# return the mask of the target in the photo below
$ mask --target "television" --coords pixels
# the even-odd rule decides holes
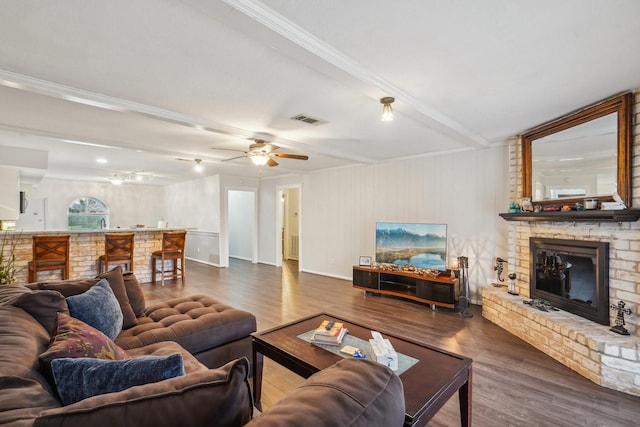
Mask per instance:
[[[375,259],[377,263],[385,263],[399,265],[405,265],[409,264],[415,267],[436,270],[446,270],[447,250],[447,224],[419,223],[376,222],[376,251]]]

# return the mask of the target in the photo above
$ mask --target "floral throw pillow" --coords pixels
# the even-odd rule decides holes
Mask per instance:
[[[118,346],[104,334],[91,326],[81,321],[63,313],[57,312],[57,327],[49,348],[39,356],[40,363],[46,372],[50,373],[50,364],[53,359],[64,358],[71,358],[88,357],[100,359],[115,360],[119,360],[130,359],[131,357],[127,352]]]

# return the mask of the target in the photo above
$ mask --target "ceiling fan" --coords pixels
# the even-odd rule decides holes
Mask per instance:
[[[229,161],[244,157],[249,158],[254,165],[259,166],[267,165],[271,167],[276,167],[279,163],[273,158],[275,157],[302,160],[308,160],[308,155],[299,155],[287,153],[277,153],[273,151],[280,149],[279,147],[260,139],[256,139],[254,143],[249,146],[249,151],[245,151],[243,155],[223,160],[221,161]]]

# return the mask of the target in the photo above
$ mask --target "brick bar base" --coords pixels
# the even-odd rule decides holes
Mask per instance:
[[[544,312],[522,303],[526,298],[508,294],[504,288],[484,287],[482,291],[482,316],[511,333],[597,384],[630,394],[640,396],[640,338],[632,336],[623,336],[609,331],[610,328],[561,310]]]

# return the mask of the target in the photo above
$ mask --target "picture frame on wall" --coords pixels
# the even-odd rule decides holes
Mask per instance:
[[[372,257],[370,256],[360,256],[359,259],[359,266],[363,266],[370,267],[371,265]]]

